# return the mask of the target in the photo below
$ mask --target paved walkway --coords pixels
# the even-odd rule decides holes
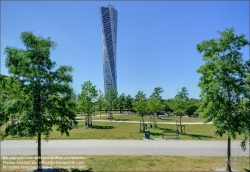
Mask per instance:
[[[60,140],[42,141],[42,155],[158,155],[181,156],[227,156],[227,141],[204,141],[165,139],[145,139],[143,140]],[[14,155],[37,155],[37,144],[35,140],[20,140],[16,141],[12,140],[1,141],[1,156]],[[231,144],[232,156],[250,156],[249,148],[249,144],[247,142],[247,150],[242,152],[240,145],[240,141],[232,141]]]

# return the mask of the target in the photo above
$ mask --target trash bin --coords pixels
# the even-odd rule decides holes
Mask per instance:
[[[146,139],[150,139],[150,131],[149,130],[145,130],[145,137]]]

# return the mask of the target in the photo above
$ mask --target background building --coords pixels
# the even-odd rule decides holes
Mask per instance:
[[[100,7],[100,14],[102,30],[102,46],[103,66],[104,87],[104,90],[105,94],[110,87],[114,87],[117,92],[117,80],[116,59],[116,54],[117,34],[117,16],[118,14],[114,7],[115,6],[109,5],[106,7]]]

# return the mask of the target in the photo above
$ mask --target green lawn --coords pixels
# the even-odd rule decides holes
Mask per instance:
[[[227,140],[227,138],[225,134],[223,137],[217,136],[215,134],[215,127],[212,125],[206,124],[202,124],[200,125],[186,125],[186,132],[185,134],[181,134],[180,137],[183,140]],[[162,130],[176,130],[176,125],[168,125],[160,124],[159,123],[158,128],[154,128],[150,129],[151,135],[151,136],[156,138],[162,136]],[[238,136],[237,135],[236,140],[242,140],[243,138],[243,136]]]
[[[42,156],[43,166],[56,167],[62,168],[61,171],[65,172],[69,171],[76,172],[107,171],[213,171],[214,168],[226,168],[225,157],[195,157],[173,156],[86,156],[82,155],[80,156],[56,156],[63,159],[58,160],[54,160],[52,156]],[[36,163],[35,156],[22,156],[22,158],[18,160],[9,160],[9,162],[12,162],[12,165],[6,165],[6,156],[4,161],[2,156],[1,161],[5,170],[18,172],[25,171],[21,170],[21,166],[27,165],[27,161],[29,166],[36,167]],[[234,161],[234,157],[232,157],[232,169],[235,169],[243,171],[248,168],[248,158],[242,157],[238,157],[238,161]],[[53,165],[52,162],[56,162],[61,165]],[[68,160],[62,158],[73,158]],[[74,167],[74,169],[70,170],[70,167]],[[12,171],[11,168],[15,168]]]
[[[143,119],[140,116],[136,115],[128,115],[114,114],[114,121],[139,121]],[[156,117],[156,121],[161,122],[173,122],[180,121],[180,118],[178,117],[162,117],[160,118]],[[181,118],[182,122],[203,122],[205,121],[201,118]],[[108,114],[102,114],[102,116],[96,114],[95,117],[93,114],[92,116],[93,120],[108,120],[108,116],[105,116]],[[150,116],[144,116],[145,123],[150,121]],[[77,117],[82,117],[81,118],[81,119],[85,119],[85,117],[80,115]]]
[[[145,133],[140,132],[140,128],[139,124],[132,123],[104,122],[94,122],[92,127],[86,127],[83,122],[79,122],[78,126],[70,131],[70,136],[62,135],[54,129],[49,138],[49,139],[53,140],[60,139],[113,139],[142,139],[145,137]],[[198,125],[186,125],[186,134],[180,135],[181,140],[227,140],[226,136],[221,137],[215,135],[215,126],[208,124],[202,124]],[[151,136],[151,138],[162,138],[162,130],[171,130],[176,131],[176,125],[166,124],[159,124],[157,128],[149,128]],[[9,140],[18,139],[31,139],[26,137],[20,138],[14,138],[9,136],[5,139]],[[238,140],[242,140],[243,138],[241,135],[236,138]],[[37,138],[32,138],[35,139]]]

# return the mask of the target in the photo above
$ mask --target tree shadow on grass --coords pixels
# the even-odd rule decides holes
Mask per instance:
[[[96,129],[112,129],[116,127],[112,126],[103,126],[95,125],[91,125],[93,126],[89,126],[89,128]]]
[[[92,168],[90,168],[86,170],[80,170],[76,168],[71,168],[71,171],[74,172],[93,172]]]
[[[155,136],[162,136],[162,133],[158,133],[150,132],[150,135]]]
[[[158,127],[159,130],[163,130],[172,131],[177,131],[172,129],[166,128]]]
[[[172,118],[158,118],[165,121],[169,121],[174,122],[176,121]]]
[[[129,121],[129,119],[113,119],[111,120],[118,121]]]
[[[196,139],[200,140],[204,139],[208,139],[209,137],[209,139],[214,138],[216,137],[206,135],[192,134],[183,134],[181,135],[189,136]]]

